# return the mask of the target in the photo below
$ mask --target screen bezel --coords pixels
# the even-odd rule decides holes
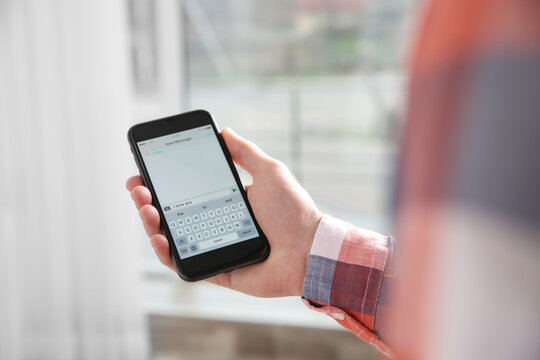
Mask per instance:
[[[161,221],[161,228],[169,243],[170,252],[179,276],[188,281],[196,281],[260,261],[264,260],[269,255],[269,244],[260,227],[247,200],[247,196],[228,150],[211,115],[206,110],[196,110],[190,112],[135,125],[128,131],[128,139],[143,181],[152,194],[153,205],[157,208]],[[183,131],[210,124],[219,143],[243,199],[260,236],[254,238],[186,258],[181,260],[168,225],[167,226],[163,212],[137,144],[138,142]]]

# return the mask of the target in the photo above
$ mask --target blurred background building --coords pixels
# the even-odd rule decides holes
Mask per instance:
[[[203,283],[188,284],[160,265],[148,243],[122,182],[136,171],[125,138],[129,125],[196,108],[208,109],[221,127],[229,126],[287,164],[324,212],[384,233],[391,233],[389,214],[396,143],[405,85],[403,60],[410,32],[412,0],[159,0],[34,1],[0,0],[0,145],[2,202],[0,206],[1,358],[10,359],[367,359],[375,358],[371,349],[327,318],[305,308],[297,298],[257,299]],[[241,171],[242,180],[249,182],[249,175]]]

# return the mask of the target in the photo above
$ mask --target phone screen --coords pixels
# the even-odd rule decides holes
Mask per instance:
[[[206,125],[195,128],[138,142],[137,143],[143,160],[179,254],[182,259],[254,238],[259,235],[226,159],[216,136],[211,126]]]

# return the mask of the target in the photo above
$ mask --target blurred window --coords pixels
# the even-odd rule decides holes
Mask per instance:
[[[352,1],[292,0],[264,1],[240,0],[187,0],[185,4],[186,108],[208,108],[221,126],[232,126],[273,156],[285,162],[323,210],[361,226],[388,232],[387,220],[397,121],[403,96],[401,57],[409,3],[402,0]]]
[[[273,0],[164,0],[157,2],[149,0],[130,0],[134,83],[139,105],[154,102],[155,107],[141,107],[139,121],[171,114],[171,107],[165,109],[159,100],[161,95],[173,99],[173,105],[182,110],[201,108],[209,110],[221,127],[230,126],[257,144],[265,151],[286,163],[323,211],[361,226],[385,233],[391,232],[388,219],[398,123],[404,96],[403,54],[409,34],[411,0]],[[180,286],[177,280],[173,290],[157,290],[152,283],[152,296],[170,296],[173,302],[194,295],[199,285]],[[158,262],[151,248],[145,244],[148,250],[145,262],[148,273],[167,272]],[[249,181],[249,175],[241,171],[242,180]]]

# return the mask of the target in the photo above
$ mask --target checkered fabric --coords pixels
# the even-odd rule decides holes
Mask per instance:
[[[309,258],[304,281],[304,301],[308,306],[331,316],[361,339],[371,344],[383,353],[390,355],[389,347],[377,336],[375,322],[378,306],[382,299],[382,286],[384,279],[385,268],[392,250],[393,244],[393,239],[371,231],[357,228],[352,225],[325,214],[321,221],[315,235]]]

